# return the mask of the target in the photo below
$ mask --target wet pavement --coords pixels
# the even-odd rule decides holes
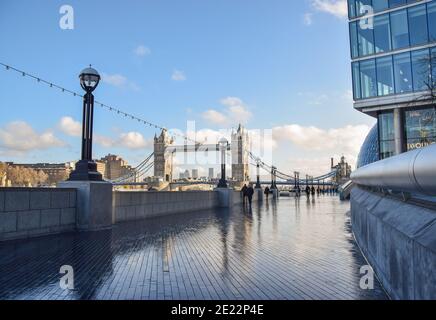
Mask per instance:
[[[311,199],[282,198],[277,202],[270,200],[259,205],[255,204],[251,211],[238,205],[231,210],[222,209],[178,215],[116,225],[113,229],[96,232],[72,233],[27,240],[0,243],[0,299],[240,299],[388,299],[376,279],[374,290],[360,290],[360,269],[366,263],[352,237],[349,214],[349,202],[340,202],[337,197],[322,196]],[[60,289],[61,265],[72,265],[74,272],[74,290]]]

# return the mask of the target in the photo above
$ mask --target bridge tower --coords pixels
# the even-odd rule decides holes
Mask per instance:
[[[242,126],[240,124],[236,132],[232,132],[231,141],[232,163],[232,177],[237,181],[242,183],[250,181],[249,170],[249,155],[250,141],[249,136],[247,130]]]
[[[154,141],[154,176],[162,179],[166,182],[171,182],[173,179],[173,152],[167,152],[166,148],[171,145],[174,141],[169,135],[165,128],[158,137],[155,134]]]

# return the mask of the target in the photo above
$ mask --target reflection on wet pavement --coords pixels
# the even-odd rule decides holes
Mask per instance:
[[[250,210],[238,205],[231,210],[223,209],[170,216],[116,225],[113,229],[96,232],[72,233],[21,241],[5,242],[0,244],[0,299],[383,299],[387,298],[377,281],[374,290],[363,290],[359,288],[361,266],[366,264],[352,237],[348,213],[349,202],[341,203],[336,197],[322,196],[313,198],[271,200],[255,206]],[[59,281],[61,277],[59,270],[62,265],[71,265],[74,270],[74,291],[60,289]]]

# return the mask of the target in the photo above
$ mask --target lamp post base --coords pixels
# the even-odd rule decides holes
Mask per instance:
[[[97,164],[93,161],[83,160],[81,160],[76,163],[75,171],[71,172],[69,179],[66,181],[103,181],[103,178],[101,174],[97,170]]]
[[[228,188],[227,181],[223,179],[220,179],[218,184],[217,188]]]

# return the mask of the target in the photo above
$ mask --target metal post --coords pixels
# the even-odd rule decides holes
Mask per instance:
[[[228,188],[226,177],[226,159],[225,155],[227,147],[222,143],[220,144],[221,150],[221,177],[219,181],[218,188]]]
[[[257,171],[257,180],[255,188],[256,188],[260,189],[261,188],[260,179],[260,163],[258,159],[257,163],[257,167],[256,165]]]

